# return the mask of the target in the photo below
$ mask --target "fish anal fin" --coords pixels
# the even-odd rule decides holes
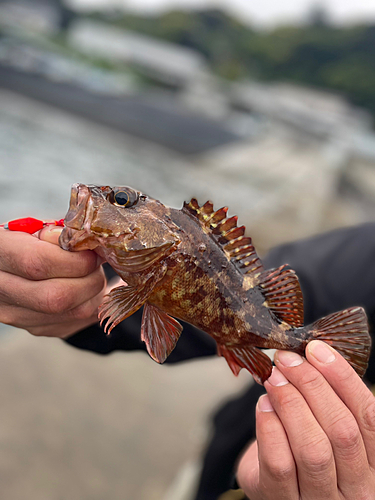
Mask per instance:
[[[222,346],[218,344],[217,347],[218,355],[224,357],[226,360],[231,370],[235,376],[238,376],[240,371],[243,368],[236,361],[234,357],[232,356],[230,351],[224,346]]]
[[[246,274],[260,273],[264,271],[263,266],[255,251],[250,237],[245,236],[245,226],[237,226],[237,216],[227,217],[228,207],[223,207],[215,212],[211,201],[207,202],[201,207],[196,199],[192,198],[190,202],[185,202],[182,211],[194,217],[198,224],[204,227],[206,233],[209,233],[214,240],[221,248],[226,256],[241,273]]]
[[[303,308],[303,297],[298,278],[295,272],[288,265],[284,265],[279,268],[268,270],[260,274],[258,278],[259,285],[266,300],[266,305],[280,320],[284,321],[293,327],[299,327],[303,326],[304,309]]]
[[[355,307],[331,314],[313,323],[306,328],[310,333],[309,341],[316,339],[324,341],[335,349],[345,358],[358,374],[361,378],[365,374],[368,364],[371,348],[371,338],[369,334],[369,330],[366,313],[362,307]]]
[[[272,370],[272,363],[269,357],[260,350],[254,347],[248,347],[244,348],[238,347],[231,348],[221,345],[218,348],[218,354],[224,357],[226,360],[233,373],[237,376],[242,368],[244,368],[248,370],[254,378],[256,382],[262,385],[270,377]]]
[[[121,286],[113,289],[109,294],[105,296],[102,304],[99,308],[99,318],[101,326],[106,318],[107,321],[103,330],[109,335],[113,328],[126,318],[130,316],[140,308],[147,299],[148,293],[144,287],[140,288],[136,288],[132,286]]]
[[[143,312],[141,330],[141,340],[145,342],[149,354],[157,363],[163,363],[175,347],[183,328],[178,321],[156,307],[146,302]]]

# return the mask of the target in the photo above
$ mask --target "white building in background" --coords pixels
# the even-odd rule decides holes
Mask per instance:
[[[133,32],[113,27],[104,23],[87,20],[77,20],[70,27],[68,37],[70,44],[80,51],[118,62],[129,63],[139,67],[144,71],[161,80],[172,85],[181,86],[189,84],[191,80],[203,75],[208,71],[203,57],[196,51]]]
[[[355,130],[360,133],[368,130],[371,126],[371,116],[363,110],[351,105],[345,98],[332,92],[318,90],[298,85],[279,83],[264,84],[252,82],[236,83],[232,85],[229,98],[232,105],[250,113],[257,113],[264,116],[273,121],[293,128],[299,133],[303,133],[314,138],[323,140],[334,135],[346,134],[348,130]]]
[[[47,34],[51,34],[56,33],[59,29],[61,11],[57,4],[46,0],[36,0],[32,1],[18,0],[4,0],[0,2],[0,26],[12,29],[23,30]]]

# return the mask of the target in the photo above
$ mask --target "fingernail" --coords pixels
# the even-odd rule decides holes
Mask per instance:
[[[278,361],[282,364],[287,367],[294,367],[299,365],[303,363],[303,358],[298,354],[293,352],[287,351],[277,351],[275,358]]]
[[[289,382],[285,377],[277,368],[278,367],[273,367],[272,373],[270,377],[269,376],[268,381],[271,385],[279,387],[288,384]]]
[[[321,341],[315,340],[310,342],[309,342],[307,347],[311,355],[313,355],[319,362],[327,364],[331,363],[335,361],[336,357],[333,351],[327,344]]]
[[[38,234],[38,238],[42,241],[48,242],[54,244],[58,244],[58,238],[62,230],[62,227],[48,226],[42,229]]]
[[[46,230],[50,232],[57,233],[61,233],[63,229],[62,227],[50,226],[48,226]]]
[[[270,412],[274,411],[269,398],[268,395],[264,395],[260,397],[258,401],[258,409],[262,412]]]

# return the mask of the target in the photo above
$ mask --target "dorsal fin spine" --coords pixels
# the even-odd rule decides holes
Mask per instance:
[[[208,214],[212,214],[213,210],[213,203],[211,201],[207,201],[200,209],[202,213]]]
[[[242,274],[252,274],[256,273],[256,277],[264,270],[261,262],[254,248],[250,237],[245,236],[245,226],[237,226],[238,217],[234,216],[227,218],[228,207],[223,207],[215,212],[211,201],[207,201],[203,206],[199,206],[198,201],[193,197],[189,203],[184,203],[183,208],[186,212],[198,219],[203,226],[209,230],[223,250],[227,257],[237,268]]]
[[[227,210],[228,212],[228,207],[223,207],[212,214],[212,225],[215,227],[217,227],[220,223],[222,220],[226,218]]]
[[[239,226],[241,227],[236,227],[232,229],[221,235],[225,238],[229,240],[232,240],[244,235],[245,231],[245,226]]]

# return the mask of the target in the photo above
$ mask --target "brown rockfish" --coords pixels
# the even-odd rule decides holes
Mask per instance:
[[[128,285],[114,288],[105,298],[99,312],[99,320],[107,320],[104,330],[108,332],[144,305],[140,337],[146,344],[148,352],[155,361],[162,363],[173,350],[182,331],[182,327],[176,318],[190,323],[213,337],[217,343],[218,354],[225,358],[234,374],[245,368],[262,384],[271,374],[272,362],[260,349],[271,348],[290,350],[303,355],[307,343],[313,339],[323,340],[338,350],[362,377],[365,372],[370,354],[370,340],[366,315],[362,307],[355,307],[330,315],[307,326],[303,326],[303,298],[298,279],[294,271],[285,265],[275,269],[265,270],[243,226],[237,227],[237,216],[227,218],[227,207],[215,211],[211,202],[207,202],[201,207],[194,198],[180,210],[166,207],[158,201],[129,187],[90,186],[75,184],[72,188],[70,207],[65,219],[65,227],[59,240],[63,249],[73,251],[92,249],[105,259]]]

